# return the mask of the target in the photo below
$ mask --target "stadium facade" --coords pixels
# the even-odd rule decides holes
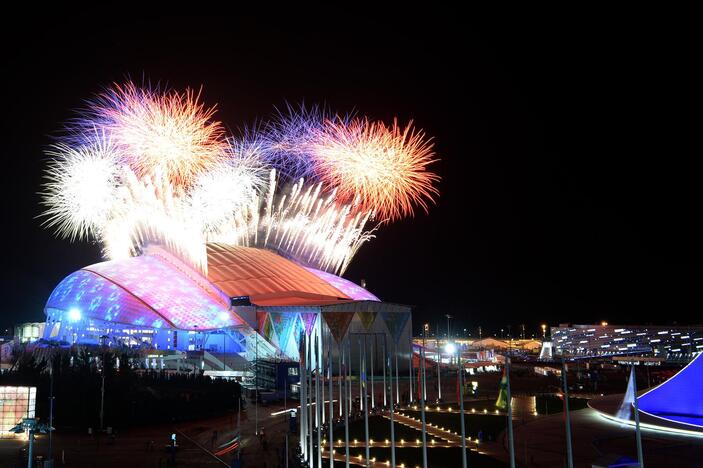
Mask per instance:
[[[353,346],[364,336],[376,343],[375,352],[382,358],[383,348],[395,344],[400,355],[409,358],[412,325],[410,307],[382,302],[366,289],[336,275],[304,266],[268,250],[211,243],[207,245],[208,271],[206,275],[196,271],[161,247],[149,247],[140,256],[98,263],[83,268],[69,275],[56,286],[45,305],[46,325],[43,338],[66,345],[102,345],[179,352],[205,351],[227,355],[235,354],[249,361],[261,358],[299,359],[298,349],[301,333],[320,332],[333,357],[337,361],[337,344],[349,338]]]

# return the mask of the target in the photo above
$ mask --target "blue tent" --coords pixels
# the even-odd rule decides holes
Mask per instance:
[[[684,368],[670,379],[642,395],[638,398],[639,410],[644,413],[674,422],[703,428],[703,387],[703,353],[701,353]]]

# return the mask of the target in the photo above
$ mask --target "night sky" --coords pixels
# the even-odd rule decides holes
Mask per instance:
[[[699,323],[703,255],[700,210],[700,147],[689,112],[700,108],[692,101],[697,57],[683,27],[665,31],[651,25],[619,20],[550,26],[523,20],[473,21],[450,14],[445,17],[426,14],[416,20],[358,19],[346,23],[245,18],[174,18],[110,24],[91,20],[18,23],[2,29],[3,85],[3,302],[0,325],[43,320],[42,308],[53,287],[66,275],[100,259],[99,246],[60,240],[40,227],[39,191],[46,147],[75,109],[106,85],[129,76],[168,84],[178,89],[202,86],[205,103],[218,105],[220,119],[232,130],[266,116],[286,102],[324,103],[341,113],[353,110],[384,121],[410,119],[435,137],[441,196],[428,212],[384,228],[359,252],[345,276],[354,281],[365,278],[370,290],[386,301],[415,305],[414,324],[439,322],[444,333],[446,312],[453,315],[461,328],[483,326],[484,332],[523,324],[533,333],[541,322]]]

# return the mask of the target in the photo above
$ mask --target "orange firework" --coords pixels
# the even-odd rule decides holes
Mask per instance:
[[[199,93],[187,89],[183,94],[175,91],[160,92],[139,88],[130,82],[123,86],[115,85],[113,89],[101,96],[92,108],[92,123],[108,131],[113,142],[123,150],[130,166],[138,176],[158,174],[165,175],[175,186],[189,186],[197,175],[215,164],[221,157],[226,144],[222,124],[214,119],[215,107],[206,108],[200,101]]]
[[[395,120],[391,127],[381,122],[371,122],[367,119],[354,119],[346,122],[339,120],[326,122],[311,143],[311,152],[316,160],[316,170],[328,185],[336,188],[340,200],[353,202],[359,211],[373,210],[379,220],[394,220],[413,215],[414,206],[421,206],[426,212],[428,201],[433,201],[439,192],[433,184],[439,180],[439,176],[427,170],[427,166],[435,161],[432,142],[420,131],[414,129],[411,122],[402,129]]]

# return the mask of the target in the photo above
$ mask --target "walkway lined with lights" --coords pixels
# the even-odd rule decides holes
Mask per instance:
[[[462,443],[461,436],[457,433],[444,428],[444,427],[432,424],[428,422],[426,425],[426,430],[427,434],[446,441],[446,443],[439,442],[434,439],[428,442],[428,447],[461,447]],[[399,423],[416,430],[422,432],[422,423],[420,419],[411,417],[401,413],[394,413],[394,420]],[[396,444],[397,447],[410,446],[421,446],[420,440],[416,439],[416,444]],[[467,448],[469,448],[472,440],[466,437]],[[384,412],[382,417],[390,419],[389,413]],[[475,443],[478,445],[478,438]]]

